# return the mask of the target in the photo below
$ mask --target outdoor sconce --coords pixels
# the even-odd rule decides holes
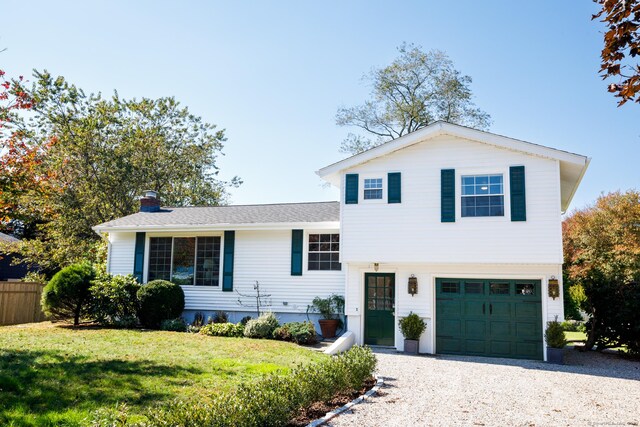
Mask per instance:
[[[551,277],[548,281],[548,293],[549,297],[555,299],[559,297],[559,283],[558,279],[555,278],[555,276],[551,276]]]
[[[412,296],[413,296],[418,293],[418,285],[417,278],[413,274],[409,277],[408,282],[408,293]]]
[[[377,262],[373,264],[374,268],[374,271],[377,272],[378,272],[379,268],[379,262],[378,264]]]

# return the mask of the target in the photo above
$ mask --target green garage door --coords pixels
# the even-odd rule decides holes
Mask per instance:
[[[529,359],[543,359],[542,335],[541,284],[540,280],[449,279],[438,279],[436,281],[436,352],[444,354],[460,354]]]

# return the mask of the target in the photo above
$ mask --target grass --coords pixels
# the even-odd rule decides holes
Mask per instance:
[[[87,424],[95,410],[113,410],[116,404],[126,402],[132,414],[141,414],[148,405],[169,403],[176,398],[189,399],[206,399],[212,392],[237,387],[240,383],[253,380],[268,373],[289,371],[293,366],[320,360],[324,355],[292,344],[275,341],[214,337],[172,332],[63,327],[45,323],[0,328],[0,425],[15,426],[74,426]]]
[[[582,332],[569,332],[565,331],[565,336],[568,341],[582,341],[586,340],[586,333]]]

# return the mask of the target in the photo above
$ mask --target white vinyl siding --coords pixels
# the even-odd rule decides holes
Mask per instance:
[[[403,170],[402,203],[397,205],[375,204],[341,205],[341,262],[409,262],[476,263],[562,263],[560,195],[560,181],[558,161],[503,149],[497,149],[486,144],[448,136],[440,136],[433,140],[411,146],[343,172],[357,173],[361,176],[378,176],[390,170]],[[461,217],[461,176],[482,175],[503,175],[504,217]],[[509,173],[510,165],[524,165],[526,169],[526,190],[527,222],[510,222]],[[440,223],[440,169],[456,169],[456,221],[452,223]]]
[[[434,311],[435,304],[434,287],[436,278],[471,278],[540,280],[542,288],[542,322],[553,320],[556,316],[562,321],[564,317],[562,298],[551,299],[548,295],[548,279],[552,277],[561,277],[561,265],[551,265],[457,264],[389,264],[383,263],[378,266],[378,272],[395,274],[395,308],[396,322],[395,345],[397,349],[403,349],[403,338],[398,325],[398,319],[414,312],[426,321],[427,328],[420,340],[420,352],[429,353],[434,352],[433,327],[437,315]],[[347,291],[345,312],[349,317],[349,330],[355,333],[357,343],[362,343],[364,300],[364,274],[374,272],[372,264],[348,264]],[[414,274],[418,282],[418,293],[412,297],[408,292],[408,278]]]
[[[135,232],[113,232],[108,234],[109,244],[109,252],[107,270],[110,273],[114,275],[122,275],[133,274],[134,257],[136,234]]]
[[[237,230],[235,234],[234,269],[234,292],[222,292],[221,287],[199,286],[183,286],[186,302],[185,310],[199,310],[252,311],[251,307],[242,307],[238,302],[239,294],[255,294],[253,287],[258,280],[262,292],[270,295],[271,306],[265,308],[280,313],[305,313],[315,296],[327,297],[333,293],[344,295],[345,284],[344,275],[341,271],[304,271],[302,276],[291,276],[291,230],[271,230],[242,231]],[[242,298],[247,304],[251,304],[250,298]],[[326,233],[337,233],[337,230],[327,230]],[[305,247],[305,259],[307,250]]]
[[[186,301],[185,310],[199,310],[252,311],[250,307],[243,307],[238,304],[239,295],[235,291],[246,294],[254,294],[253,287],[256,281],[260,281],[261,291],[271,295],[269,309],[275,312],[305,314],[315,296],[327,297],[333,293],[344,295],[345,287],[345,280],[343,271],[309,271],[305,269],[302,276],[291,276],[291,230],[257,230],[255,231],[236,231],[235,237],[234,268],[234,292],[221,292],[221,286],[184,286]],[[135,244],[135,233],[115,232],[109,235],[110,247],[108,271],[112,274],[132,274]],[[188,237],[190,233],[147,233],[145,246],[144,275],[146,281],[148,271],[149,243],[150,237],[169,237],[173,236]],[[220,231],[207,233],[199,232],[193,236],[222,236]],[[338,234],[337,229],[311,231],[317,233]],[[306,262],[308,249],[304,248],[304,258]],[[220,263],[224,262],[221,255]]]

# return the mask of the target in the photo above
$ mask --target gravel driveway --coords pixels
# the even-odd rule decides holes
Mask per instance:
[[[379,363],[378,374],[386,378],[380,394],[332,420],[330,426],[428,426],[432,425],[479,426],[617,426],[640,425],[640,363],[621,359],[614,355],[591,353],[585,354],[567,348],[564,367],[541,362],[473,357],[443,356],[408,356],[384,350],[376,350]]]

